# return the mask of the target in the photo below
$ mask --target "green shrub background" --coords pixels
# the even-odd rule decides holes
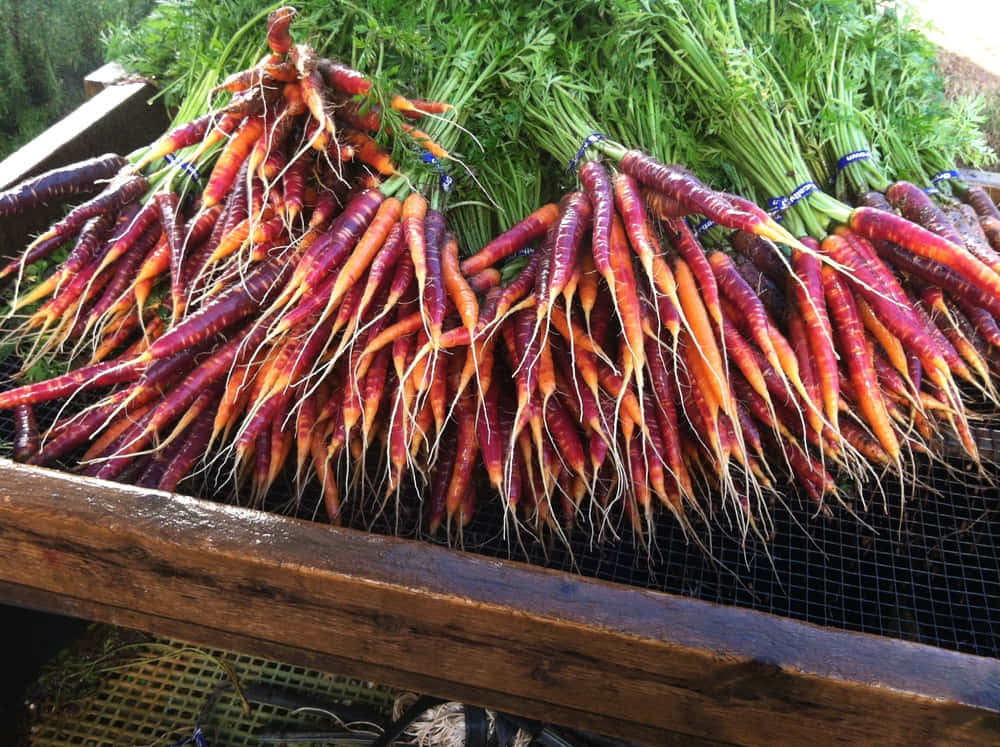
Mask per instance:
[[[154,0],[0,0],[0,91],[0,158],[9,154],[84,101],[83,77],[104,63],[104,34],[111,24],[133,24],[149,13]]]

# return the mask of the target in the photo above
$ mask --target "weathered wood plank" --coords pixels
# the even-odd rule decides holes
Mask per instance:
[[[132,610],[6,582],[0,580],[0,599],[17,600],[21,606],[122,626],[185,641],[193,645],[223,649],[271,659],[337,675],[351,677],[425,694],[434,695],[540,720],[611,735],[629,734],[631,740],[651,745],[687,747],[725,747],[732,744],[659,729],[652,729],[578,709],[555,706],[518,696],[471,686],[460,680],[449,681],[444,688],[440,678],[369,663],[262,638],[239,634],[206,625],[197,619],[182,620],[141,613]]]
[[[678,733],[740,744],[808,741],[832,729],[842,741],[896,744],[933,741],[979,744],[1000,740],[1000,662],[904,642],[825,629],[764,614],[619,586],[398,540],[332,528],[201,501],[8,464],[0,468],[0,557],[17,560],[0,565],[0,580],[152,620],[217,632],[194,640],[220,646],[214,635],[303,656],[335,657],[337,663],[381,673],[390,684],[483,703],[535,716],[557,714],[582,726],[656,743]]]

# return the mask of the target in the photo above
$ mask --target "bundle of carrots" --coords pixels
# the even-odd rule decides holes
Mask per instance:
[[[824,240],[797,239],[752,201],[711,189],[688,172],[604,139],[592,144],[600,155],[579,167],[580,189],[539,208],[465,260],[441,206],[441,187],[422,195],[391,158],[391,147],[419,147],[437,164],[452,162],[451,149],[412,124],[425,117],[448,117],[450,105],[392,95],[385,111],[360,100],[372,87],[362,74],[294,42],[288,30],[295,11],[282,7],[268,21],[268,56],[218,87],[233,94],[229,103],[168,133],[133,165],[111,156],[48,175],[0,197],[0,214],[75,195],[110,179],[101,194],[73,209],[0,272],[16,281],[11,310],[29,314],[14,332],[28,361],[61,348],[86,361],[66,374],[0,392],[0,408],[18,408],[18,456],[36,465],[71,457],[90,475],[173,491],[190,474],[212,466],[245,488],[244,502],[260,503],[283,474],[300,492],[319,489],[330,521],[341,521],[344,500],[364,501],[374,511],[418,499],[431,530],[466,525],[487,492],[515,525],[560,534],[579,523],[602,535],[623,518],[645,538],[664,509],[684,525],[722,515],[742,532],[766,536],[771,504],[787,498],[786,475],[822,510],[851,498],[837,478],[861,480],[890,471],[905,479],[911,451],[939,458],[944,439],[956,440],[978,461],[965,404],[967,384],[992,399],[1000,338],[1000,256],[979,239],[951,234],[903,184],[889,190],[890,205],[855,207]],[[170,173],[206,182],[193,198],[151,188],[141,172],[168,156]],[[725,250],[707,251],[684,217],[701,215],[736,232]],[[23,287],[35,264],[72,240],[72,250],[50,275]],[[56,398],[69,400],[39,437],[30,407]],[[588,123],[562,122],[567,139],[593,130]],[[103,393],[74,412],[74,398],[85,389]]]

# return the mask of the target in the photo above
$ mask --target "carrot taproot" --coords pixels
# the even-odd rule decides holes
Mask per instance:
[[[494,268],[487,268],[469,277],[465,277],[466,282],[475,294],[480,295],[485,294],[493,288],[499,286],[502,281],[502,276],[499,270]]]
[[[50,170],[42,174],[23,181],[0,193],[0,219],[30,211],[40,205],[60,202],[69,197],[96,191],[98,185],[118,174],[129,162],[117,154],[109,153],[100,156]]]
[[[27,462],[38,453],[41,447],[41,439],[38,425],[32,405],[27,403],[22,403],[14,407],[14,428],[13,457],[16,462]]]
[[[983,188],[973,185],[967,185],[960,193],[961,199],[972,207],[979,216],[984,217],[991,217],[1000,221],[1000,209],[989,195]]]
[[[445,239],[445,219],[443,214],[433,209],[427,209],[424,220],[424,255],[425,283],[420,288],[422,295],[422,307],[426,313],[431,342],[436,345],[441,335],[444,318],[448,308],[446,290],[442,272],[442,246]],[[411,247],[411,258],[414,262],[415,274],[419,268]],[[417,276],[419,285],[419,274]]]
[[[421,310],[425,312],[425,288],[427,281],[427,250],[425,232],[425,219],[428,209],[427,200],[417,192],[411,192],[403,202],[401,217],[406,238],[407,245],[414,268],[414,272],[418,285]]]
[[[453,416],[457,424],[456,439],[457,443],[453,466],[445,497],[445,512],[448,520],[452,520],[461,507],[464,496],[471,485],[479,449],[479,443],[476,430],[477,399],[469,390],[460,396]]]
[[[138,198],[148,190],[149,184],[145,177],[139,174],[125,174],[117,177],[98,195],[71,210],[68,214],[32,241],[20,256],[12,260],[0,270],[0,280],[23,271],[25,267],[49,256],[60,246],[76,236],[88,220],[104,213],[115,212]]]
[[[221,202],[231,189],[241,166],[247,160],[256,141],[263,135],[265,128],[265,119],[259,115],[254,115],[247,118],[227,143],[218,158],[202,193],[203,206],[207,208]]]
[[[34,404],[72,395],[78,392],[134,381],[140,377],[145,366],[145,361],[135,359],[128,361],[116,361],[102,362],[77,368],[59,376],[0,392],[0,409],[8,409],[24,404]]]
[[[188,429],[186,436],[172,454],[165,458],[166,466],[156,486],[158,490],[173,492],[195,464],[204,457],[211,433],[212,418],[210,409],[206,409],[201,412]]]
[[[260,264],[247,274],[243,283],[234,285],[172,328],[156,341],[138,359],[146,362],[166,356],[204,340],[224,329],[235,324],[266,305],[282,288],[291,271],[291,263],[284,259],[272,258]]]
[[[479,306],[475,291],[462,273],[459,260],[457,240],[453,234],[447,233],[442,253],[442,273],[446,289],[458,313],[463,325],[471,334],[475,334],[479,319]]]
[[[364,190],[353,198],[339,215],[332,226],[306,250],[299,260],[286,289],[275,302],[278,307],[298,300],[304,294],[318,285],[327,274],[347,256],[370,225],[386,197],[377,190]]]
[[[849,223],[851,229],[868,239],[884,239],[900,246],[919,257],[938,262],[952,270],[970,284],[993,299],[1000,300],[1000,275],[988,267],[965,249],[930,231],[899,216],[875,209],[860,207],[853,210]]]
[[[355,157],[363,163],[371,167],[384,176],[392,176],[398,172],[389,152],[379,146],[373,138],[363,132],[351,128],[343,127],[340,131],[340,136],[346,145],[353,149]]]
[[[269,47],[274,54],[281,55],[288,53],[292,46],[292,38],[288,28],[297,15],[296,8],[289,6],[283,6],[271,12],[268,18],[266,36]]]
[[[894,461],[899,460],[900,444],[891,424],[884,400],[874,372],[874,365],[865,342],[863,325],[852,295],[845,282],[833,268],[825,265],[821,271],[829,312],[835,329],[840,339],[851,382],[857,391],[857,407],[882,446]]]
[[[797,243],[789,233],[771,218],[764,219],[758,214],[736,206],[722,194],[709,188],[685,169],[666,165],[639,150],[630,150],[622,156],[619,164],[622,171],[632,176],[639,182],[653,188],[678,202],[692,212],[706,216],[721,226],[744,231],[796,247]]]
[[[461,270],[467,276],[473,276],[544,237],[558,216],[558,206],[552,203],[548,203],[539,208],[507,230],[491,240],[476,253],[462,261]]]
[[[721,353],[716,343],[711,323],[694,275],[684,258],[678,257],[674,265],[674,274],[677,283],[678,297],[684,317],[687,321],[689,331],[693,338],[696,351],[693,355],[703,360],[705,367],[705,381],[701,382],[710,392],[714,401],[725,411],[729,411],[731,398],[728,389],[726,372]]]

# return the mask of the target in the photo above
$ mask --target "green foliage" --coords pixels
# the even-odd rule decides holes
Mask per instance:
[[[152,8],[153,0],[0,0],[0,9],[4,22],[0,30],[0,158],[29,140],[84,100],[83,78],[104,62],[102,35],[110,22],[135,23]]]

